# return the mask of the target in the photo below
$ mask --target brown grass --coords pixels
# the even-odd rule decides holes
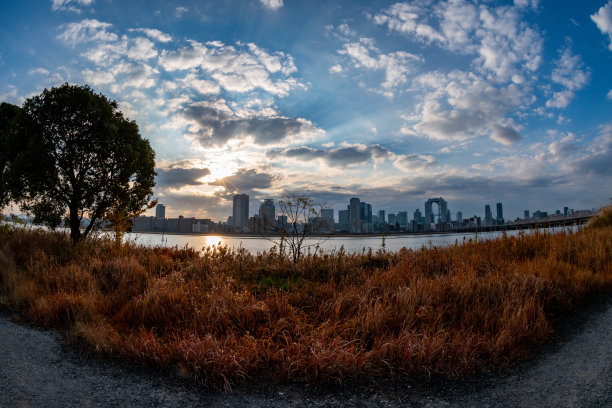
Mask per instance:
[[[385,376],[397,379],[432,375],[459,376],[490,368],[503,367],[529,356],[534,347],[549,341],[553,332],[552,323],[591,297],[612,290],[612,227],[603,227],[556,234],[537,232],[510,238],[438,248],[386,252],[310,254],[294,265],[273,251],[255,254],[215,246],[200,252],[187,248],[146,248],[128,244],[118,249],[112,242],[90,240],[73,248],[67,236],[58,233],[6,228],[0,229],[0,302],[21,313],[29,321],[41,326],[65,328],[77,342],[103,353],[158,366],[173,366],[212,386],[229,387],[259,374],[280,380],[334,383]]]

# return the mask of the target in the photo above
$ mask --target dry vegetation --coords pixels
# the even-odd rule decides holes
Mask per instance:
[[[127,244],[119,248],[111,242],[90,240],[73,247],[66,235],[32,230],[0,228],[0,301],[37,325],[65,328],[75,341],[97,351],[158,366],[173,366],[210,385],[227,387],[258,375],[289,381],[338,382],[382,376],[401,378],[428,375],[459,376],[481,370],[504,366],[528,356],[533,348],[551,339],[553,322],[591,297],[612,290],[612,229],[609,222],[598,225],[576,233],[534,233],[491,241],[394,253],[385,252],[309,254],[295,265],[272,251],[255,255],[222,247],[209,248],[201,252],[186,248],[145,248]]]

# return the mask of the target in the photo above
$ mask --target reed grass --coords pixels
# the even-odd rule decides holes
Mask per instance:
[[[589,299],[612,290],[612,226],[606,225],[577,232],[535,232],[481,242],[467,242],[443,248],[425,248],[395,252],[369,251],[356,254],[312,252],[294,264],[273,250],[256,254],[215,245],[200,251],[188,248],[150,248],[129,244],[118,247],[112,242],[93,238],[73,247],[67,235],[36,230],[0,228],[0,301],[37,326],[65,329],[76,343],[108,355],[131,359],[154,366],[173,367],[210,386],[227,388],[261,375],[279,380],[315,383],[337,383],[381,377],[400,379],[437,375],[453,377],[507,366],[530,356],[534,348],[552,339],[554,323]]]

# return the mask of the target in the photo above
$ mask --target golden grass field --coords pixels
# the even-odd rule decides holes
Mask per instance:
[[[551,340],[555,322],[589,299],[612,291],[612,209],[608,207],[582,231],[551,234],[537,231],[485,242],[467,242],[449,247],[385,252],[309,254],[295,264],[275,251],[256,254],[216,247],[199,250],[184,248],[150,248],[128,244],[117,246],[110,240],[88,240],[74,247],[66,234],[7,227],[0,227],[0,302],[36,325],[65,330],[74,343],[111,356],[136,360],[148,365],[173,367],[213,387],[228,387],[259,375],[283,381],[333,383],[381,377],[400,379],[437,375],[453,377],[506,366],[529,357],[533,348]]]

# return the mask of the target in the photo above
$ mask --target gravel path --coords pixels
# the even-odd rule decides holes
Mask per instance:
[[[377,383],[362,387],[355,386],[331,389],[324,389],[298,385],[276,385],[260,381],[238,388],[230,395],[206,390],[185,379],[130,364],[87,356],[67,346],[57,332],[43,331],[13,323],[8,312],[0,312],[0,407],[149,407],[184,407],[191,406],[216,407],[448,407],[612,407],[612,302],[608,301],[604,304],[573,315],[571,324],[562,330],[565,340],[560,340],[539,352],[539,357],[500,374],[485,375],[467,380],[404,384]]]

